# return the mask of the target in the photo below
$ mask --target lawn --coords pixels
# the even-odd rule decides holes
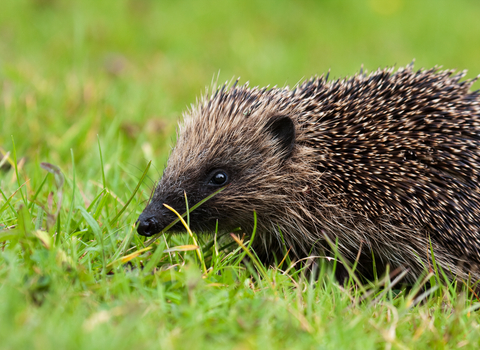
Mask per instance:
[[[288,260],[276,267],[261,266],[253,257],[247,265],[240,262],[248,251],[248,239],[238,242],[222,234],[196,237],[201,250],[191,250],[194,243],[189,235],[164,235],[150,245],[136,233],[135,222],[145,205],[174,144],[176,126],[183,112],[215,81],[224,82],[238,77],[254,86],[294,85],[311,76],[329,72],[332,79],[355,74],[362,66],[368,71],[389,66],[404,66],[415,60],[415,68],[442,66],[447,69],[469,70],[468,79],[480,74],[480,1],[414,0],[230,1],[76,0],[1,0],[0,25],[0,349],[350,349],[476,349],[480,347],[480,301],[460,280],[445,284],[441,274],[424,275],[413,288],[403,289],[388,278],[340,286],[332,276],[331,266],[320,262],[316,279]]]

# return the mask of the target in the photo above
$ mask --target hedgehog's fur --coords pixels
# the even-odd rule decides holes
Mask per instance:
[[[292,256],[300,258],[329,249],[324,236],[338,242],[339,251],[350,263],[359,258],[359,272],[371,275],[373,251],[377,269],[404,267],[410,269],[406,280],[413,281],[432,263],[431,247],[437,263],[450,276],[480,279],[480,107],[479,92],[468,92],[474,80],[459,82],[465,74],[435,69],[415,71],[409,66],[396,72],[392,69],[379,70],[369,75],[361,73],[349,79],[328,81],[328,77],[312,78],[294,89],[284,88],[261,89],[244,86],[224,86],[209,98],[204,98],[186,114],[168,164],[148,206],[140,217],[139,232],[147,236],[156,233],[176,218],[174,214],[162,206],[165,202],[181,212],[185,211],[184,190],[191,206],[219,188],[208,182],[217,168],[224,170],[229,176],[229,186],[190,214],[193,230],[213,232],[217,222],[222,231],[240,227],[248,234],[253,228],[253,209],[258,213],[258,227],[254,247],[263,260],[282,257],[284,243]]]

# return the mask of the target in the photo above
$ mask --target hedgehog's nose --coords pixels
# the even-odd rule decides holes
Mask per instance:
[[[160,225],[156,218],[153,215],[142,213],[137,221],[138,225],[137,227],[137,231],[140,235],[147,236],[151,236],[159,232],[160,230]]]

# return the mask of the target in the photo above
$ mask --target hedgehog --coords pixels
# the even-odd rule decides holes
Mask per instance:
[[[254,228],[254,210],[257,217],[256,235],[252,245],[259,258],[269,265],[286,254],[298,260],[317,254],[338,253],[349,263],[356,264],[358,274],[368,277],[398,268],[405,269],[407,282],[415,282],[434,262],[451,278],[480,280],[480,100],[478,91],[469,91],[476,79],[460,81],[467,73],[437,68],[416,70],[410,65],[404,68],[379,69],[369,74],[362,71],[349,78],[329,80],[327,75],[312,78],[294,87],[250,88],[248,84],[226,84],[205,95],[187,111],[178,130],[176,146],[172,150],[162,177],[138,220],[137,230],[140,235],[153,236],[177,218],[164,204],[168,204],[181,213],[186,212],[185,193],[190,207],[224,186],[224,189],[190,213],[191,229],[199,233],[226,232],[239,227],[248,235]],[[173,227],[173,231],[186,231],[180,223]]]

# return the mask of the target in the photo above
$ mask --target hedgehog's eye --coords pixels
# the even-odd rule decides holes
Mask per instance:
[[[218,186],[223,185],[228,181],[228,177],[226,173],[223,171],[216,171],[210,180],[210,184]]]

